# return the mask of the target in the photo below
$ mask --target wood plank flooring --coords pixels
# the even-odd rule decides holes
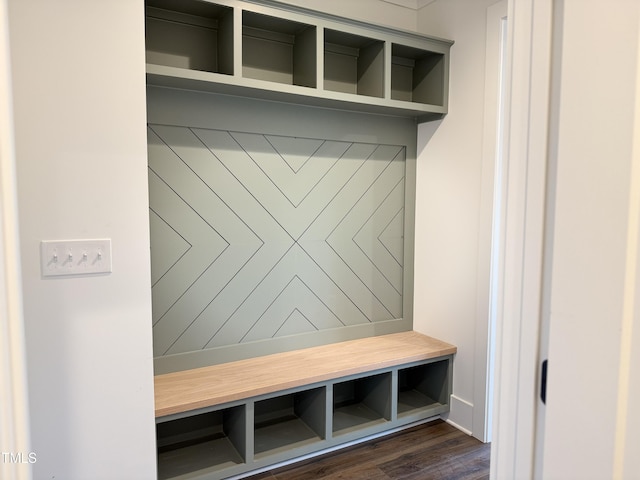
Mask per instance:
[[[320,479],[383,480],[483,480],[489,478],[490,446],[458,430],[441,420],[437,420],[407,430],[298,463],[249,477],[250,480],[316,480]]]

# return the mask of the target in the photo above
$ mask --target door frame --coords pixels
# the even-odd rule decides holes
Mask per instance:
[[[0,402],[0,450],[3,454],[11,454],[21,459],[28,456],[30,443],[26,364],[22,304],[16,184],[11,77],[9,46],[8,11],[7,0],[0,0],[0,73],[0,289],[0,373],[0,396],[4,401]],[[28,480],[32,477],[30,463],[7,461],[2,460],[0,462],[0,477],[18,480]]]
[[[490,442],[492,435],[494,368],[495,370],[495,336],[497,309],[500,293],[498,270],[503,261],[502,234],[505,216],[504,193],[506,188],[503,153],[500,143],[504,133],[504,84],[506,69],[506,42],[507,0],[501,0],[487,8],[484,113],[484,120],[482,162],[482,186],[481,190],[478,253],[476,312],[477,318],[475,362],[478,366],[474,382],[474,403],[472,423],[473,436],[484,442]]]
[[[538,397],[540,320],[543,289],[546,187],[549,118],[553,0],[508,0],[507,71],[505,90],[505,125],[503,148],[507,175],[505,196],[506,218],[504,229],[504,261],[499,270],[498,283],[500,287],[496,327],[496,358],[494,402],[493,445],[491,455],[491,479],[532,478],[535,459],[536,419],[540,404]]]

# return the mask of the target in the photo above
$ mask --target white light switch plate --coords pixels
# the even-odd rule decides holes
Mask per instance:
[[[41,241],[41,272],[44,277],[70,275],[87,275],[103,273],[108,273],[112,272],[111,251],[111,239],[88,239],[82,240]]]

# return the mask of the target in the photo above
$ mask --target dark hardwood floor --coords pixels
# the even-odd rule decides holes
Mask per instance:
[[[394,479],[413,480],[476,480],[489,478],[490,445],[483,443],[440,420],[436,420],[404,431],[301,462],[249,477],[250,480],[297,480],[342,479],[384,480]]]

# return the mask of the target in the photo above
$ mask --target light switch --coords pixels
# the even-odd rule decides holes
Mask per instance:
[[[111,251],[111,239],[88,239],[82,240],[41,241],[41,272],[44,277],[70,275],[88,275],[112,272]]]

